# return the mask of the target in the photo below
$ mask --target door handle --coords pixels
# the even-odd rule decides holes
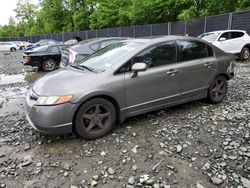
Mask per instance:
[[[204,64],[205,67],[210,68],[211,68],[212,65],[213,64],[208,62]]]
[[[167,71],[166,74],[168,75],[175,76],[175,74],[179,72],[178,70],[171,69]]]

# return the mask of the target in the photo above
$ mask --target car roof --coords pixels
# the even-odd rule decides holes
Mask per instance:
[[[214,33],[218,33],[231,32],[247,32],[244,30],[216,30],[218,31],[213,31],[205,33],[203,34]]]
[[[168,41],[183,40],[197,40],[202,41],[194,37],[186,36],[172,35],[168,35],[166,36],[150,37],[140,38],[134,39],[130,39],[126,41],[139,42],[146,44],[150,44],[149,45],[156,43]]]

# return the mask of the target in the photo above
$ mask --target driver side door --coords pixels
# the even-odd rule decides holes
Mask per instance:
[[[163,107],[169,103],[173,103],[179,99],[180,91],[178,75],[178,70],[176,69],[177,59],[177,46],[175,42],[167,42],[150,48],[145,50],[134,57],[131,63],[133,65],[134,63],[141,62],[145,63],[147,66],[147,70],[142,72],[138,72],[138,75],[135,77],[131,77],[132,71],[125,73],[125,91],[127,104],[126,111],[129,116],[135,115],[146,112]]]

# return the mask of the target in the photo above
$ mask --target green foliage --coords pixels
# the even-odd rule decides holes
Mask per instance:
[[[183,21],[189,21],[196,17],[213,15],[244,10],[250,10],[250,0],[164,0],[40,0],[39,5],[34,5],[28,0],[19,0],[15,9],[17,22],[11,17],[8,24],[4,26],[0,26],[0,37],[11,37],[27,35],[49,34],[51,33],[68,32],[102,28],[118,27],[132,25],[160,23],[171,22],[180,20]]]

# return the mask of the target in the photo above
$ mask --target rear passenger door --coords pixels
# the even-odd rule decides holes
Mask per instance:
[[[199,41],[193,40],[182,40],[178,41],[179,47],[179,68],[178,66],[179,73],[181,93],[181,98],[186,99],[198,98],[202,96],[206,95],[206,91],[208,87],[211,80],[213,79],[217,61],[212,48],[205,43]]]

